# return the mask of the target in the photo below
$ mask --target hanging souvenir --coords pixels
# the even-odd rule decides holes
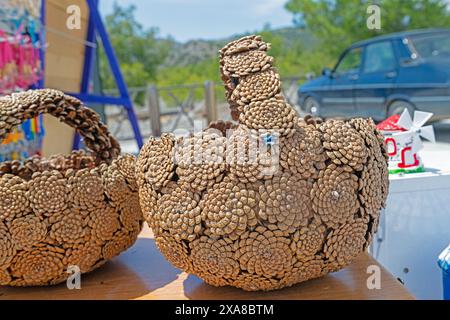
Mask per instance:
[[[41,59],[39,38],[40,14],[40,1],[36,0],[28,0],[24,1],[14,0],[10,0],[2,4],[0,9],[2,16],[2,22],[0,32],[0,95],[8,94],[29,89],[37,84],[41,76]],[[0,161],[18,160],[22,160],[35,155],[39,155],[41,151],[44,132],[42,128],[42,115],[37,118],[28,120],[18,126],[4,138],[0,145]]]

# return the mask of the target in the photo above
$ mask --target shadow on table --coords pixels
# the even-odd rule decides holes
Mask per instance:
[[[187,298],[204,300],[205,299],[251,299],[256,300],[273,299],[308,300],[313,299],[317,300],[328,299],[335,300],[346,299],[409,299],[413,298],[409,294],[386,270],[381,267],[380,271],[381,283],[381,290],[372,290],[368,288],[367,283],[369,275],[367,272],[367,266],[379,265],[366,253],[361,253],[352,264],[334,273],[329,274],[319,278],[300,283],[291,287],[267,292],[247,292],[240,289],[228,286],[226,287],[214,287],[207,284],[196,276],[190,275],[184,280],[184,294]]]
[[[311,299],[333,299],[333,297],[328,294],[332,291],[334,293],[338,292],[348,297],[355,293],[352,288],[341,279],[337,278],[332,275],[328,275],[322,278],[310,280],[290,287],[268,292],[247,292],[243,290],[229,286],[225,287],[215,287],[207,284],[197,277],[190,274],[184,283],[185,296],[191,299],[207,300],[208,299],[255,299],[259,300],[270,299],[300,299],[304,300]]]
[[[134,246],[93,272],[81,276],[81,290],[69,290],[65,283],[56,286],[46,287],[30,287],[24,288],[0,287],[0,299],[94,299],[98,300],[109,299],[129,299],[138,298],[166,285],[176,279],[179,271],[171,266],[159,252],[153,239],[143,238],[139,238]]]
[[[424,170],[425,168],[425,172],[433,173],[437,174],[437,173],[441,172],[441,170],[436,168],[430,167],[425,167]]]

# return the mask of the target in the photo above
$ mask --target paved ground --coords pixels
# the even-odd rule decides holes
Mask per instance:
[[[446,121],[434,124],[435,127],[436,143],[424,142],[424,149],[419,153],[421,156],[424,163],[425,167],[437,169],[444,172],[450,172],[450,121]]]

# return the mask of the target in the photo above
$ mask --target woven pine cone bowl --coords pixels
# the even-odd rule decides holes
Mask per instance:
[[[110,134],[97,113],[88,108],[78,100],[59,91],[50,89],[42,89],[13,94],[0,98],[0,138],[4,138],[13,128],[26,120],[43,113],[49,113],[75,129],[84,139],[84,143],[90,152],[76,151],[66,155],[56,155],[46,158],[35,156],[22,161],[4,162],[0,164],[0,285],[19,286],[39,286],[56,284],[63,282],[76,270],[85,273],[97,268],[132,245],[135,241],[143,223],[143,217],[140,209],[137,186],[134,174],[136,158],[131,155],[120,155],[120,148],[118,143]]]
[[[193,274],[214,286],[234,286],[249,291],[279,289],[340,270],[349,264],[368,247],[377,228],[380,211],[385,204],[388,191],[387,157],[381,136],[371,119],[331,120],[325,122],[308,116],[301,118],[282,96],[280,78],[267,51],[271,47],[258,36],[248,36],[232,42],[220,50],[220,69],[233,119],[238,123],[219,121],[210,124],[206,130],[181,137],[165,133],[159,138],[152,138],[144,145],[137,159],[136,174],[141,206],[145,219],[153,230],[157,246],[168,261],[176,267]]]

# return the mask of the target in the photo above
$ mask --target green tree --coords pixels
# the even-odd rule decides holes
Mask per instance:
[[[133,6],[125,7],[121,7],[115,3],[111,14],[106,17],[105,24],[108,31],[111,42],[116,54],[126,81],[129,86],[141,86],[156,80],[159,65],[164,62],[164,60],[171,48],[171,42],[168,40],[158,39],[158,28],[153,28],[145,29],[135,20],[134,13],[136,8]],[[100,72],[104,88],[114,88],[114,82],[106,57],[102,51],[100,57]]]
[[[305,27],[316,35],[321,40],[321,49],[326,51],[335,56],[341,52],[345,47],[356,41],[372,37],[376,35],[418,28],[443,27],[450,27],[450,14],[447,8],[448,1],[444,0],[380,0],[376,1],[362,0],[289,0],[286,4],[286,9],[294,14],[294,22],[300,27]],[[369,30],[365,24],[369,15],[366,10],[368,6],[376,3],[381,8],[381,30]]]

